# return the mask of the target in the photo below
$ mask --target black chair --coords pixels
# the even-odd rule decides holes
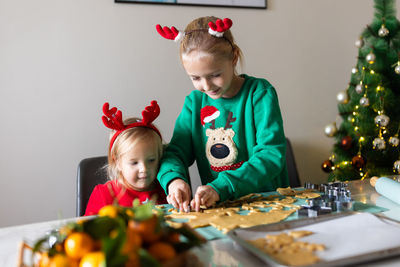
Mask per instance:
[[[77,180],[77,193],[76,212],[76,216],[83,216],[90,196],[95,186],[99,184],[105,183],[108,179],[107,172],[104,167],[107,163],[107,156],[101,156],[99,157],[95,157],[83,159],[78,165]]]
[[[286,160],[288,172],[289,182],[290,187],[292,188],[296,187],[300,187],[301,185],[298,172],[292,147],[289,139],[287,138],[286,137],[286,142],[287,146],[286,151]]]

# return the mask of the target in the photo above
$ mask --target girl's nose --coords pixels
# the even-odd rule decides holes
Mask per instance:
[[[203,90],[205,91],[209,91],[211,88],[211,84],[209,80],[208,79],[204,79],[203,82]]]
[[[139,172],[143,172],[142,173],[146,172],[147,168],[146,164],[144,163],[140,163],[139,168]]]

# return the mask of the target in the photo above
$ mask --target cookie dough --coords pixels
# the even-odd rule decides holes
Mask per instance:
[[[242,228],[251,227],[257,225],[275,223],[285,219],[297,210],[300,207],[292,204],[297,200],[291,197],[280,197],[276,195],[265,197],[259,194],[251,194],[234,201],[225,202],[220,204],[214,208],[204,210],[200,212],[179,212],[173,209],[171,214],[166,215],[167,222],[170,221],[172,226],[174,222],[170,220],[179,219],[189,219],[186,223],[193,228],[212,226],[224,233],[239,227]],[[241,210],[249,210],[248,214],[244,215],[237,213]],[[261,211],[262,208],[271,208],[267,211]]]
[[[302,237],[312,234],[314,233],[310,231],[293,231],[288,233],[282,233],[275,235],[268,235],[264,238],[261,238],[253,240],[249,240],[248,242],[257,248],[268,254],[277,261],[283,264],[293,266],[306,266],[314,264],[320,261],[319,257],[314,254],[315,251],[325,250],[325,246],[322,244],[315,244],[297,240]]]

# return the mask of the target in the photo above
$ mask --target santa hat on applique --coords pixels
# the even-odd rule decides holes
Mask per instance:
[[[205,123],[213,122],[212,121],[219,117],[220,113],[220,111],[216,108],[212,106],[206,106],[201,109],[201,123],[204,127]]]

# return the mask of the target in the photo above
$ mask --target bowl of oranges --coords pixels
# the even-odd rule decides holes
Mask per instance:
[[[178,228],[171,227],[164,221],[164,213],[150,202],[142,204],[136,200],[130,208],[113,205],[103,207],[99,212],[98,216],[83,218],[67,224],[35,241],[33,245],[22,243],[20,254],[21,262],[25,250],[32,250],[32,260],[30,265],[20,264],[20,266],[45,267],[106,267],[167,266],[183,266],[188,256],[189,249],[195,246],[200,246],[206,240],[185,224]]]

